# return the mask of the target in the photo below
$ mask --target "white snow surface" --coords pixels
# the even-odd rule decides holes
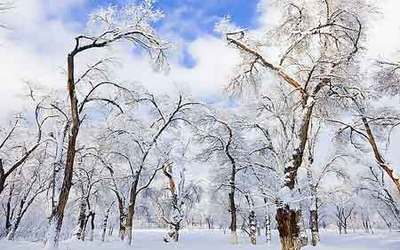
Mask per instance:
[[[276,231],[273,231],[272,243],[267,247],[264,235],[258,237],[258,241],[256,246],[250,245],[249,239],[242,234],[240,236],[240,243],[232,246],[229,242],[229,233],[224,234],[222,230],[198,230],[182,231],[179,243],[165,243],[161,240],[166,230],[136,230],[134,236],[133,246],[127,246],[126,243],[113,239],[105,242],[97,241],[89,242],[87,241],[83,242],[75,240],[70,240],[62,241],[59,248],[61,250],[123,250],[127,249],[150,250],[167,250],[171,249],[192,250],[216,250],[249,249],[264,249],[279,250],[279,239]],[[313,249],[317,250],[400,250],[400,232],[379,232],[375,234],[355,233],[351,233],[347,235],[339,235],[333,231],[325,231],[321,233],[321,244],[316,247],[308,246],[302,249],[307,250]],[[44,250],[44,244],[40,242],[14,241],[0,240],[0,250]]]

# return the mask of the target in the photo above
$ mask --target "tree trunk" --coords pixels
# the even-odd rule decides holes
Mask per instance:
[[[10,188],[8,197],[6,205],[5,218],[5,235],[6,237],[9,233],[11,229],[12,223],[11,223],[13,216],[13,211],[11,208],[12,199],[13,195],[14,187],[14,183],[12,183]]]
[[[299,237],[300,233],[299,221],[301,220],[301,216],[300,212],[290,208],[287,204],[282,207],[278,207],[276,217],[277,222],[281,245],[281,250],[297,250],[302,247],[300,241]]]
[[[10,231],[9,232],[7,236],[7,240],[14,240],[16,232],[20,224],[23,214],[23,206],[24,202],[22,200],[21,202],[21,206],[18,211],[17,216],[16,214],[15,220]]]
[[[318,216],[318,210],[316,209],[314,210],[310,210],[310,218],[311,236],[311,242],[312,246],[316,246],[319,243],[320,239],[319,233]]]
[[[77,240],[84,240],[84,237],[83,237],[86,221],[86,202],[84,198],[82,196],[79,209],[78,226],[76,231],[75,234]]]
[[[257,235],[257,228],[256,215],[254,210],[252,209],[249,214],[249,231],[250,241],[252,245],[256,245]]]
[[[126,218],[126,214],[124,208],[124,202],[120,195],[116,192],[117,200],[118,204],[119,216],[119,239],[120,237],[121,241],[124,241],[124,238],[126,233],[125,222]]]
[[[303,211],[300,207],[300,210],[297,211],[298,215],[298,219],[299,235],[299,240],[300,248],[306,246],[308,243],[308,236],[306,230],[305,222],[304,221]]]
[[[76,150],[76,146],[77,138],[79,131],[79,124],[78,101],[76,95],[74,76],[74,57],[75,53],[68,54],[68,79],[67,84],[70,103],[71,114],[72,120],[70,131],[68,138],[67,157],[66,161],[63,181],[61,189],[58,200],[58,203],[54,213],[51,217],[50,222],[50,226],[47,234],[46,249],[58,248],[59,239],[61,231],[64,215],[65,208],[68,200],[69,194],[72,184],[73,169],[74,165]]]
[[[103,241],[104,243],[105,239],[106,233],[108,221],[110,211],[113,204],[111,204],[109,208],[107,210],[104,217],[103,222],[102,234],[101,241]]]
[[[398,193],[400,193],[400,178],[395,172],[395,171],[392,166],[391,167],[389,163],[387,163],[380,152],[373,133],[371,129],[368,120],[363,114],[362,119],[363,124],[368,136],[368,141],[373,151],[375,159],[378,164],[386,173],[395,185],[397,189]]]
[[[265,229],[266,243],[269,244],[271,243],[271,216],[267,213],[266,212],[265,219]]]
[[[126,221],[126,226],[125,226],[127,237],[127,241],[128,245],[131,245],[132,244],[133,234],[133,221],[135,210],[135,205],[137,196],[137,192],[136,194],[139,178],[138,180],[139,173],[137,173],[137,176],[130,189],[130,198],[128,207],[128,211]]]
[[[90,211],[89,214],[90,222],[89,237],[89,241],[93,241],[94,237],[95,223],[94,224],[95,218],[95,212]]]
[[[238,244],[237,227],[237,219],[235,202],[234,195],[234,188],[235,187],[231,188],[231,192],[229,194],[229,200],[231,219],[230,228],[229,226],[231,233],[231,243],[234,244]]]

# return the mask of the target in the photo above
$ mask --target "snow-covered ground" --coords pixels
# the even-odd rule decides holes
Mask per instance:
[[[229,235],[217,230],[202,230],[182,231],[181,240],[178,244],[172,243],[165,244],[162,240],[164,231],[160,230],[139,230],[135,232],[134,246],[130,247],[121,242],[115,240],[104,242],[95,241],[93,242],[84,242],[73,240],[64,241],[61,243],[60,250],[120,250],[129,249],[152,250],[168,250],[172,249],[193,250],[213,250],[248,249],[264,249],[279,250],[279,244],[276,232],[274,232],[272,244],[267,247],[262,236],[258,239],[258,246],[251,246],[246,238],[242,236],[240,244],[236,246],[232,246],[229,242]],[[355,233],[340,236],[334,232],[321,232],[322,243],[316,248],[309,246],[303,249],[337,250],[341,249],[346,250],[400,250],[400,232],[381,232],[373,235],[367,234]],[[2,240],[0,243],[0,250],[42,250],[43,243],[20,241],[8,241]]]

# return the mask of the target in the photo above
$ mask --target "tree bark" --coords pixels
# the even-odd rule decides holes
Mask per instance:
[[[84,198],[85,197],[82,197],[80,203],[79,209],[78,222],[77,229],[75,233],[76,239],[79,240],[84,239],[84,237],[83,237],[86,221],[86,202]]]
[[[265,229],[266,243],[269,244],[271,243],[271,216],[267,213],[265,216]]]
[[[318,212],[317,208],[310,210],[310,218],[311,236],[311,242],[312,246],[316,246],[319,243],[320,239],[319,233],[318,216]]]
[[[365,116],[362,116],[362,120],[363,124],[368,136],[368,141],[373,151],[375,159],[377,163],[385,172],[395,185],[399,194],[400,194],[400,177],[396,174],[394,170],[384,159],[381,153],[380,152],[374,136],[367,119]]]
[[[235,200],[234,196],[235,192],[234,187],[231,187],[231,190],[228,196],[229,196],[229,209],[231,217],[230,229],[231,233],[231,243],[234,244],[238,244],[237,227],[237,218],[236,211]]]
[[[127,241],[128,245],[131,245],[132,244],[133,234],[133,221],[135,210],[135,206],[137,195],[137,190],[139,179],[139,175],[137,172],[137,175],[134,182],[133,182],[131,187],[130,190],[130,197],[129,201],[128,210],[126,221],[126,226],[125,226],[127,237]]]
[[[257,237],[257,224],[255,211],[252,209],[249,214],[249,230],[250,242],[252,245],[256,245]]]
[[[76,150],[76,144],[79,131],[79,127],[80,123],[79,121],[78,104],[75,87],[74,72],[74,57],[76,52],[75,50],[68,55],[68,76],[67,85],[70,104],[70,108],[72,120],[71,125],[70,132],[68,136],[67,158],[66,161],[63,181],[61,189],[58,200],[58,203],[54,213],[51,217],[49,231],[47,235],[46,248],[58,248],[59,239],[61,231],[64,215],[65,208],[68,200],[69,194],[72,184],[72,180],[73,172]]]
[[[108,221],[110,211],[113,204],[113,202],[107,210],[104,217],[103,222],[102,234],[101,241],[103,241],[104,243],[105,239],[106,233]]]
[[[281,244],[281,250],[297,250],[301,248],[301,243],[300,245],[299,238],[300,230],[299,226],[300,215],[299,211],[292,209],[287,205],[282,206],[277,209],[276,217]]]

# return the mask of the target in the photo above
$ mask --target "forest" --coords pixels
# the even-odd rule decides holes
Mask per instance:
[[[138,0],[133,1],[73,0],[0,0],[1,109],[0,132],[0,249],[10,250],[31,249],[85,249],[274,249],[289,250],[312,249],[400,249],[400,129],[400,18],[396,12],[400,7],[397,0],[333,0],[171,1]],[[190,17],[199,6],[218,11],[218,18]],[[245,5],[254,5],[257,21],[243,23],[249,18]],[[192,11],[181,15],[184,5]],[[209,31],[196,30],[206,24]],[[244,17],[235,17],[234,13],[241,13]]]

